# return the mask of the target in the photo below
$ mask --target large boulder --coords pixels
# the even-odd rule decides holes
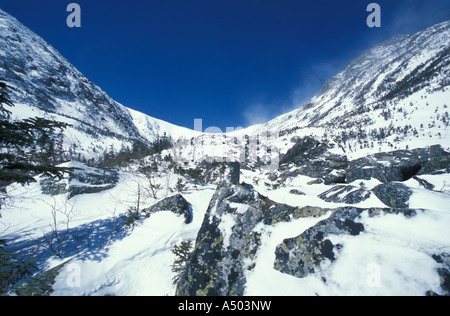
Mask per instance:
[[[402,150],[385,153],[379,153],[352,161],[350,162],[346,172],[346,182],[350,183],[356,180],[362,179],[369,180],[373,178],[385,183],[396,181],[405,181],[417,175],[428,174],[437,174],[450,172],[450,153],[444,151],[440,145],[436,145],[428,148],[409,150]]]
[[[97,193],[112,189],[115,187],[119,180],[119,174],[116,170],[90,167],[85,166],[84,169],[79,170],[75,170],[69,177],[69,186],[68,191],[69,195],[69,199],[77,195]]]
[[[386,206],[393,208],[398,208],[402,209],[409,208],[409,200],[413,192],[410,188],[401,183],[389,183],[387,184],[381,184],[375,187],[372,191]]]
[[[346,207],[333,210],[326,210],[334,212],[331,216],[310,228],[300,235],[293,238],[285,239],[275,250],[276,258],[274,264],[274,269],[286,274],[301,278],[305,277],[320,270],[321,264],[326,261],[333,263],[337,258],[336,257],[342,245],[335,244],[330,240],[329,236],[336,235],[342,235],[357,236],[365,231],[365,226],[357,221],[358,217],[364,212],[368,212],[370,216],[376,216],[383,213],[398,213],[402,212],[407,217],[415,216],[417,213],[413,210],[373,209],[364,209],[352,207]]]
[[[193,217],[192,208],[190,204],[181,194],[178,194],[164,199],[152,206],[141,211],[147,216],[145,217],[150,217],[153,213],[164,211],[169,211],[179,216],[184,216],[186,225],[192,223]]]
[[[70,199],[76,196],[84,194],[90,194],[97,193],[112,189],[116,186],[119,180],[119,174],[116,170],[92,167],[86,165],[81,163],[73,162],[68,165],[68,166],[76,169],[65,178],[60,180],[43,177],[40,181],[41,190],[43,194],[54,196],[68,193],[68,198]]]

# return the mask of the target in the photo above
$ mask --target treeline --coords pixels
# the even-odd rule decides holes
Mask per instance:
[[[134,160],[139,160],[151,155],[160,154],[165,150],[173,147],[173,139],[165,134],[159,137],[153,142],[149,144],[139,140],[134,141],[131,148],[126,146],[122,146],[120,150],[116,150],[113,146],[103,152],[102,156],[96,161],[92,161],[90,163],[100,167],[107,168],[124,167]],[[88,163],[90,161],[85,161]]]

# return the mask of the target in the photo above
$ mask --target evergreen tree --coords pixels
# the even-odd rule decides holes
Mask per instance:
[[[177,284],[183,274],[186,270],[187,264],[190,258],[193,246],[193,242],[190,240],[186,241],[182,241],[179,245],[175,245],[172,252],[176,257],[172,266],[172,272],[176,274],[173,278],[173,284]]]
[[[179,193],[180,192],[184,191],[186,189],[186,185],[185,184],[181,178],[180,178],[177,180],[176,189]]]
[[[63,136],[56,131],[61,131],[68,127],[68,124],[40,118],[31,118],[19,121],[10,121],[11,112],[5,108],[14,106],[10,99],[7,90],[11,88],[0,79],[0,191],[3,195],[0,199],[0,209],[2,199],[6,193],[6,186],[16,182],[24,185],[33,182],[36,175],[43,174],[51,178],[63,178],[64,174],[73,170],[72,168],[55,167],[55,163],[59,161],[56,157],[56,139]]]

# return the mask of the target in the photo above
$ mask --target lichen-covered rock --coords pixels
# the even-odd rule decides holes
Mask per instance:
[[[185,273],[181,278],[177,286],[177,296],[203,296],[210,295],[214,296],[243,295],[245,281],[244,270],[252,267],[250,263],[244,262],[244,258],[249,258],[257,252],[259,236],[251,231],[262,218],[262,211],[259,204],[264,202],[255,199],[255,193],[247,187],[234,185],[223,182],[217,189],[210,203],[201,228],[198,234],[195,248]]]
[[[414,176],[413,179],[417,181],[421,186],[428,190],[434,190],[435,186],[427,181],[423,179],[418,177],[419,176]]]
[[[313,216],[320,216],[324,214],[324,210],[312,207],[297,208],[274,202],[255,191],[250,187],[245,185],[235,185],[225,182],[219,185],[209,205],[196,241],[196,246],[192,254],[186,270],[177,285],[177,296],[201,296],[205,295],[220,296],[234,295],[239,296],[244,294],[246,280],[245,271],[253,269],[255,265],[255,255],[261,245],[260,234],[254,231],[256,225],[262,223],[270,225],[283,221],[289,221],[293,218]]]
[[[34,277],[20,285],[14,288],[10,291],[10,295],[25,296],[50,296],[53,292],[53,287],[55,280],[61,269],[65,266],[66,262],[48,271],[42,273]]]
[[[440,264],[442,266],[438,269],[438,273],[440,278],[440,283],[443,297],[444,296],[450,296],[450,256],[448,253],[444,253],[439,255],[434,255],[432,256],[434,260]]]
[[[339,244],[333,244],[329,237],[331,235],[346,235],[357,236],[366,229],[364,225],[357,220],[363,212],[367,212],[370,217],[377,216],[388,213],[403,214],[407,217],[411,217],[417,214],[416,210],[384,209],[364,209],[352,207],[343,207],[343,208],[323,210],[321,211],[333,212],[331,216],[310,228],[297,237],[286,239],[275,250],[276,257],[273,268],[279,271],[302,279],[312,273],[318,272],[322,263],[326,261],[333,262],[337,259],[339,252],[343,246]]]
[[[372,191],[386,206],[393,208],[400,208],[402,209],[409,208],[409,200],[413,192],[410,188],[401,183],[389,183],[387,184],[381,184],[375,187]]]
[[[190,204],[180,193],[171,197],[166,198],[157,203],[149,208],[142,210],[146,217],[150,217],[154,213],[162,211],[170,211],[179,216],[184,216],[186,225],[192,223],[193,217],[192,208]]]
[[[294,238],[284,240],[282,244],[277,247],[275,252],[276,256],[274,267],[278,271],[301,278],[305,277],[309,274],[317,271],[321,263],[328,258],[332,263],[335,259],[334,248],[340,246],[332,243],[326,236],[330,234],[339,234],[358,235],[364,230],[364,226],[360,223],[355,222],[356,218],[363,212],[363,209],[353,208],[349,207],[347,208],[340,208],[334,211],[330,217],[307,230],[302,234]]]

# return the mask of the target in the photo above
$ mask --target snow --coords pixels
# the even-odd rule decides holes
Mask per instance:
[[[321,265],[321,270],[302,279],[287,275],[273,269],[275,261],[275,249],[286,239],[296,237],[320,221],[326,219],[331,213],[316,219],[311,218],[292,220],[287,223],[280,223],[273,226],[260,225],[254,229],[261,234],[262,245],[256,254],[256,265],[254,270],[247,272],[247,289],[244,295],[267,296],[284,296],[313,295],[340,296],[344,295],[371,296],[409,295],[420,296],[430,290],[441,293],[439,276],[436,272],[440,265],[431,257],[435,254],[450,253],[450,197],[449,192],[450,175],[425,175],[420,177],[435,185],[438,191],[424,190],[414,178],[403,183],[414,190],[409,202],[411,208],[420,210],[416,216],[408,218],[401,214],[389,214],[371,217],[366,210],[357,221],[364,225],[365,229],[359,236],[335,235],[326,236],[333,244],[342,246],[339,251],[335,250],[336,262],[325,261]],[[244,171],[246,181],[252,181],[257,190],[278,202],[300,207],[305,206],[313,206],[333,208],[346,205],[325,202],[316,196],[332,187],[321,184],[307,185],[312,179],[301,175],[286,183],[286,187],[273,190],[255,184],[263,181],[263,177],[249,171]],[[387,207],[372,194],[371,198],[353,206],[361,208]],[[368,191],[381,183],[377,179],[359,180],[349,184],[357,187],[362,183]],[[303,191],[307,196],[298,196],[287,193],[293,188]]]
[[[171,253],[172,246],[181,240],[194,236],[182,234],[186,229],[183,217],[176,217],[172,212],[160,212],[155,214],[149,219],[145,220],[143,224],[136,227],[131,235],[109,247],[105,256],[101,261],[93,260],[71,260],[71,264],[79,265],[81,286],[76,288],[68,287],[67,282],[70,270],[60,274],[56,280],[54,296],[64,295],[125,295],[129,296],[140,295],[174,295],[174,289],[170,281],[172,277],[171,267],[174,257]]]
[[[331,210],[346,205],[322,201],[317,196],[333,187],[322,184],[307,184],[313,179],[303,176],[294,177],[283,187],[272,189],[264,185],[268,175],[243,169],[243,180],[252,183],[257,191],[275,201],[298,207],[313,206],[329,208],[330,212],[319,218],[301,218],[270,225],[258,224],[253,231],[261,234],[261,244],[250,264],[255,263],[254,268],[246,271],[247,281],[245,295],[255,296],[280,295],[421,295],[430,290],[440,294],[439,264],[430,256],[450,252],[450,197],[449,192],[450,174],[419,176],[437,186],[437,191],[424,190],[414,178],[403,183],[414,191],[409,202],[411,208],[418,209],[416,217],[407,218],[401,214],[388,214],[370,217],[365,210],[357,220],[366,228],[358,236],[338,235],[325,236],[333,243],[342,245],[335,253],[336,262],[323,261],[320,270],[303,278],[297,278],[274,270],[275,250],[285,239],[299,236],[303,232],[331,215]],[[79,195],[67,202],[66,195],[53,197],[42,195],[39,184],[35,183],[25,187],[11,185],[10,190],[15,202],[2,210],[2,222],[6,229],[0,237],[17,246],[26,245],[28,250],[42,239],[43,234],[48,233],[52,222],[51,207],[73,210],[70,228],[83,247],[72,244],[62,260],[45,249],[37,259],[40,267],[46,270],[65,262],[66,264],[56,278],[53,295],[157,295],[175,295],[175,287],[172,283],[171,265],[174,259],[171,248],[182,240],[195,240],[215,189],[214,185],[201,187],[197,190],[186,190],[182,195],[192,204],[193,220],[192,224],[185,224],[184,217],[168,212],[155,213],[148,218],[139,220],[134,228],[121,233],[111,230],[121,214],[125,214],[127,209],[135,204],[135,193],[137,189],[136,175],[121,172],[119,181],[115,188],[99,193]],[[223,247],[229,247],[236,214],[244,214],[249,206],[232,202],[231,207],[236,209],[236,213],[221,215],[219,228],[223,237]],[[361,208],[385,207],[373,194],[370,199],[354,206]],[[378,180],[360,180],[352,184],[358,187],[362,183],[369,190],[379,184]],[[299,196],[288,193],[294,188],[304,192],[306,196]],[[57,219],[61,230],[65,224],[64,213]],[[158,200],[150,199],[143,204],[154,205]],[[171,186],[176,182],[177,178],[174,174],[171,178]],[[72,163],[67,166],[84,166],[78,163]],[[163,198],[165,193],[161,190],[159,198]],[[161,184],[166,184],[165,179],[160,178]],[[96,171],[85,167],[88,172]],[[217,216],[212,208],[212,216]]]
[[[254,229],[262,234],[262,245],[256,256],[257,263],[255,269],[247,273],[247,286],[246,295],[264,296],[268,295],[291,296],[304,295],[359,296],[422,295],[430,290],[440,294],[440,280],[436,270],[440,267],[431,255],[450,251],[450,232],[448,228],[450,224],[450,210],[447,206],[446,211],[424,211],[412,218],[391,214],[371,218],[366,211],[359,221],[365,225],[365,231],[358,236],[336,235],[326,236],[334,244],[340,244],[342,247],[339,253],[334,252],[338,259],[332,264],[328,261],[321,264],[321,271],[301,279],[284,274],[273,269],[276,248],[284,239],[296,237],[318,222],[327,218],[330,214],[317,219],[300,219],[274,226],[260,226]],[[450,200],[447,196],[447,205]]]
[[[302,107],[262,124],[224,134],[208,134],[167,123],[126,107],[112,100],[99,88],[95,86],[48,44],[13,18],[0,10],[0,34],[5,40],[0,43],[0,57],[22,60],[27,65],[26,73],[8,73],[6,69],[0,69],[3,78],[17,78],[8,83],[14,90],[13,119],[19,120],[31,117],[44,117],[71,124],[64,134],[65,146],[88,158],[98,158],[105,150],[131,147],[134,136],[152,142],[164,135],[173,137],[174,147],[163,152],[162,156],[169,154],[184,167],[191,167],[204,160],[243,160],[247,142],[250,165],[269,153],[286,153],[293,145],[294,137],[311,136],[330,143],[330,153],[346,155],[350,161],[376,153],[408,148],[413,149],[439,144],[446,150],[450,150],[448,119],[446,124],[443,119],[448,113],[449,90],[447,86],[440,87],[448,71],[448,66],[408,95],[391,101],[384,107],[379,107],[378,89],[401,80],[422,64],[429,64],[440,51],[448,47],[449,22],[419,33],[414,37],[402,36],[384,43],[368,51],[329,81],[322,91],[308,102],[308,107]],[[8,187],[9,198],[6,207],[1,210],[0,235],[15,250],[25,252],[39,246],[40,251],[35,260],[42,271],[67,263],[56,278],[53,295],[174,295],[171,266],[175,256],[170,252],[173,246],[183,240],[195,240],[215,189],[215,185],[199,186],[198,190],[187,189],[181,194],[192,204],[193,222],[185,225],[184,218],[169,212],[160,212],[139,220],[133,228],[116,231],[119,218],[136,205],[138,187],[146,183],[144,177],[123,171],[119,173],[119,181],[114,188],[99,193],[79,195],[67,201],[67,193],[54,197],[43,195],[38,181],[28,186],[12,185]],[[413,192],[409,202],[410,208],[419,209],[413,218],[392,214],[369,217],[365,211],[358,220],[366,227],[358,236],[336,235],[327,236],[333,243],[342,245],[339,251],[335,250],[336,262],[322,262],[320,271],[301,279],[274,270],[275,249],[284,239],[296,237],[331,214],[316,218],[293,219],[273,225],[260,224],[253,230],[261,234],[261,245],[254,257],[255,268],[246,272],[247,284],[245,295],[423,295],[428,289],[440,294],[439,264],[430,256],[450,252],[450,174],[419,176],[435,186],[434,191],[426,190],[414,178],[404,182]],[[347,205],[323,201],[317,196],[333,187],[311,182],[316,179],[304,176],[291,177],[281,184],[271,180],[261,171],[242,170],[242,179],[271,200],[297,207],[313,206],[331,209]],[[170,194],[180,176],[168,171],[155,180],[163,188],[156,198],[147,196],[140,201],[142,208],[153,205]],[[55,228],[62,233],[68,225],[71,235],[61,259],[48,249],[45,238]],[[234,214],[223,214],[219,226],[225,247],[229,246],[233,227],[236,223]],[[41,84],[58,65],[66,69],[66,76],[60,78],[66,87],[51,85],[58,93]],[[45,111],[37,100],[30,101],[36,90],[54,101],[54,111]],[[359,208],[386,207],[373,193],[370,198],[354,206]],[[371,190],[381,182],[375,179],[354,181],[351,185]],[[370,132],[392,129],[393,133],[380,140]],[[249,209],[245,204],[232,203],[238,214],[243,214]],[[341,140],[344,132],[367,135]],[[82,164],[72,163],[67,165],[91,170]],[[294,189],[305,192],[300,196],[289,193]],[[9,42],[8,36],[18,36],[20,41]],[[211,209],[211,218],[217,215],[217,205]],[[272,164],[269,171],[274,171],[279,165]],[[384,110],[391,110],[387,120]],[[75,185],[86,185],[73,180]]]
[[[425,211],[412,218],[407,218],[402,215],[387,214],[383,216],[370,218],[367,213],[363,213],[361,221],[365,227],[365,231],[359,236],[332,236],[331,241],[335,244],[339,243],[343,246],[337,261],[323,274],[327,280],[333,280],[332,284],[328,284],[325,294],[340,295],[422,295],[429,290],[440,293],[440,284],[439,277],[436,272],[438,265],[431,257],[431,255],[450,251],[448,225],[450,224],[450,212]],[[371,286],[366,282],[371,274],[366,270],[370,265],[378,267],[380,275],[379,285]]]
[[[142,136],[146,139],[150,141],[155,141],[157,137],[166,134],[166,136],[170,136],[175,139],[178,139],[182,137],[189,138],[199,136],[203,134],[198,131],[191,130],[187,128],[177,126],[158,119],[154,118],[142,113],[132,109],[128,108],[126,109],[130,114],[132,118],[133,122]]]
[[[137,188],[136,175],[121,172],[119,181],[113,189],[97,193],[77,196],[67,202],[67,194],[53,197],[42,195],[39,182],[24,187],[17,185],[10,186],[8,191],[12,196],[11,202],[2,211],[0,238],[5,238],[8,243],[22,251],[41,245],[40,254],[36,257],[39,268],[45,270],[55,267],[61,263],[70,261],[61,271],[56,280],[53,295],[174,295],[175,289],[172,280],[171,266],[175,256],[170,252],[173,246],[183,240],[195,240],[210,200],[215,190],[215,186],[205,186],[198,190],[188,190],[183,194],[186,200],[192,204],[193,222],[185,225],[185,219],[170,212],[160,212],[152,214],[150,218],[140,220],[134,229],[116,232],[113,228],[117,223],[118,219],[131,206],[135,205]],[[73,215],[69,223],[70,235],[73,235],[76,242],[68,240],[63,259],[57,258],[47,247],[43,236],[51,231],[50,226],[53,222],[52,208],[60,210],[70,210]],[[58,229],[63,232],[68,221],[63,211],[57,214]],[[80,286],[71,287],[74,269],[79,272]],[[78,163],[70,163],[66,166],[84,167],[87,172],[93,172],[90,168]],[[153,199],[145,202],[150,206],[158,201]],[[166,184],[165,179],[160,179],[161,183]]]
[[[218,226],[218,227],[221,232],[222,237],[223,235],[223,247],[227,249],[230,245],[230,240],[232,233],[232,228],[233,228],[235,224],[235,220],[234,215],[226,213],[228,214],[223,214],[220,218],[220,222]]]
[[[171,281],[173,277],[171,266],[174,260],[174,255],[170,252],[174,245],[184,240],[195,240],[207,207],[204,201],[209,201],[214,191],[209,187],[201,191],[191,192],[184,197],[193,205],[194,219],[191,224],[185,224],[184,217],[178,217],[170,212],[157,212],[136,227],[130,235],[114,243],[106,249],[101,249],[104,257],[99,261],[96,254],[90,256],[94,259],[74,259],[70,261],[71,265],[79,266],[81,285],[74,288],[68,286],[67,282],[72,274],[71,270],[64,269],[57,277],[53,295],[96,295],[143,296],[155,296],[174,295],[175,287]]]

